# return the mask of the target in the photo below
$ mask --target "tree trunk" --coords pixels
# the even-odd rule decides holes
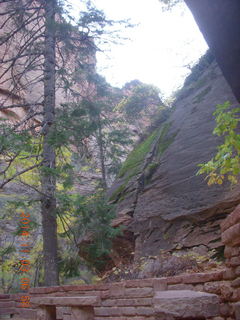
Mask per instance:
[[[44,282],[46,286],[59,285],[58,266],[57,241],[56,199],[55,193],[56,191],[56,179],[51,169],[55,170],[56,164],[56,159],[55,148],[49,142],[49,137],[53,129],[53,125],[55,120],[55,67],[56,63],[55,50],[55,20],[56,0],[45,0],[45,42],[44,65],[44,104],[43,127],[43,152],[42,154],[43,164],[41,168],[41,181],[42,191],[44,195],[41,200],[41,206],[43,237]]]
[[[100,157],[101,170],[102,178],[102,186],[105,191],[107,188],[106,174],[105,165],[104,157],[103,142],[102,130],[101,121],[100,115],[98,115],[98,137],[97,137],[99,149]]]

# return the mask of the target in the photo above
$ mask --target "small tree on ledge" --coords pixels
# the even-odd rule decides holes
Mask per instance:
[[[239,126],[240,118],[239,116],[240,108],[233,108],[228,100],[227,103],[217,105],[214,115],[216,119],[217,124],[213,132],[213,134],[224,137],[224,142],[218,146],[218,150],[215,156],[211,160],[204,164],[200,164],[201,169],[197,173],[197,175],[203,174],[207,174],[208,185],[217,184],[222,184],[225,178],[233,184],[237,184],[240,171],[240,141]]]

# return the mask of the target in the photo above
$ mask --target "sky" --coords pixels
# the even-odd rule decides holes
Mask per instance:
[[[163,12],[162,6],[158,0],[95,0],[95,4],[98,8],[103,10],[108,18],[115,19],[126,19],[130,18],[132,23],[137,24],[134,28],[122,30],[122,35],[130,39],[118,44],[112,44],[107,46],[104,53],[97,53],[97,69],[100,74],[103,75],[110,84],[117,87],[121,87],[127,82],[137,79],[145,83],[157,86],[166,98],[170,96],[176,90],[181,87],[185,78],[189,72],[189,65],[191,66],[207,51],[207,46],[190,12],[184,3],[178,5],[170,11]],[[71,0],[72,4],[78,9],[80,0]]]

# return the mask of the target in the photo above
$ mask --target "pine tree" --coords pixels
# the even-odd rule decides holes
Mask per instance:
[[[91,128],[84,110],[78,110],[78,106],[84,96],[88,96],[93,89],[87,82],[85,74],[92,70],[95,60],[94,55],[97,49],[94,40],[101,37],[106,27],[113,25],[113,21],[107,20],[102,12],[97,10],[87,2],[86,11],[82,13],[77,23],[66,10],[65,1],[51,0],[0,0],[1,10],[0,14],[1,18],[0,50],[2,54],[0,62],[1,68],[0,78],[2,95],[0,107],[1,121],[0,125],[1,135],[0,146],[1,162],[0,167],[2,180],[0,186],[2,190],[9,182],[19,183],[39,194],[41,203],[45,280],[45,285],[55,285],[59,282],[58,277],[57,220],[56,184],[58,179],[67,178],[65,173],[69,168],[69,161],[65,159],[66,148],[74,135],[74,125],[69,123],[67,128],[60,128],[56,116],[61,113],[58,108],[65,109],[65,116],[68,117],[68,112],[77,114],[83,126],[79,141],[85,134],[85,129],[88,133]]]
[[[101,171],[101,186],[105,191],[120,169],[122,161],[125,159],[129,148],[133,142],[131,131],[129,129],[129,125],[125,120],[122,114],[118,112],[115,108],[118,103],[122,98],[123,95],[114,88],[109,85],[104,78],[98,75],[95,75],[91,80],[95,85],[95,94],[93,98],[90,102],[92,112],[91,119],[95,127],[95,129],[92,135],[95,139],[98,150],[98,165]]]

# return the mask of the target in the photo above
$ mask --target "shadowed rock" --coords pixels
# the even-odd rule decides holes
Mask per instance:
[[[199,1],[193,0],[184,0],[192,12],[197,23],[211,50],[215,56],[218,63],[225,77],[232,89],[239,102],[240,100],[240,81],[239,83],[240,69],[239,59],[240,53],[240,44],[239,40],[240,26],[239,16],[240,8],[240,4],[239,0],[221,0],[221,5],[219,4],[219,0],[203,0]]]

